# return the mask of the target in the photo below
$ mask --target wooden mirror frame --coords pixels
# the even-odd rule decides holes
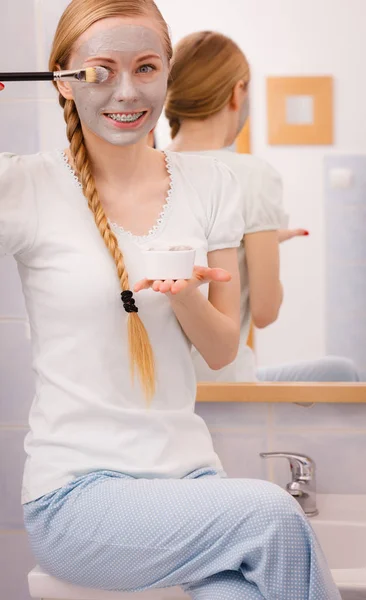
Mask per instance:
[[[334,382],[330,383],[306,382],[280,382],[236,383],[211,383],[199,382],[197,390],[197,402],[238,402],[281,403],[366,403],[366,383],[361,383]]]

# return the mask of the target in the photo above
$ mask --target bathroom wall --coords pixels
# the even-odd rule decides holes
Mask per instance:
[[[363,150],[366,130],[365,82],[358,74],[362,72],[361,61],[366,51],[366,38],[359,35],[366,16],[363,0],[352,0],[352,11],[347,0],[337,2],[309,0],[305,7],[289,0],[229,0],[223,9],[219,0],[186,0],[182,3],[159,0],[159,4],[171,25],[175,40],[189,31],[193,22],[195,29],[213,27],[233,36],[249,54],[255,74],[252,87],[253,109],[254,151],[272,162],[283,173],[286,191],[286,203],[293,216],[293,223],[310,228],[312,234],[308,240],[294,242],[290,252],[283,251],[283,268],[286,291],[286,299],[281,322],[259,336],[259,355],[262,363],[313,356],[324,352],[323,306],[324,302],[322,182],[322,149],[269,148],[265,140],[264,76],[268,74],[299,72],[333,73],[336,77],[336,146],[326,151],[359,152]],[[260,451],[287,450],[309,453],[318,463],[318,491],[340,493],[366,493],[366,481],[359,474],[363,471],[366,452],[366,407],[327,405],[308,408],[289,406],[202,404],[197,409],[209,424],[217,450],[229,475],[236,477],[262,477],[284,485],[290,476],[287,461],[264,462],[258,456]],[[4,600],[28,600],[26,573],[34,564],[23,529],[19,493],[24,460],[23,441],[27,428],[27,414],[32,400],[33,386],[27,323],[15,265],[11,259],[2,259],[0,265],[0,596]],[[9,84],[6,91],[0,94],[0,151],[29,153],[66,145],[61,114],[51,84]],[[0,3],[0,69],[5,70],[46,69],[46,58],[56,19],[68,0],[14,0]]]

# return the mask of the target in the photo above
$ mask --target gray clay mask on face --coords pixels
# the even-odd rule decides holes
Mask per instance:
[[[163,108],[166,96],[169,67],[162,41],[155,31],[146,27],[129,25],[122,25],[112,29],[104,30],[97,33],[76,50],[70,65],[70,69],[81,68],[87,59],[100,58],[98,65],[111,68],[110,78],[104,83],[95,84],[75,82],[71,84],[75,103],[81,120],[91,131],[111,144],[123,146],[133,144],[143,138],[155,127]],[[160,59],[149,58],[139,61],[140,57],[157,54]],[[114,63],[103,61],[103,57],[113,59]],[[94,60],[89,66],[97,66]],[[105,115],[115,115],[112,118]],[[155,66],[156,71],[149,65]]]

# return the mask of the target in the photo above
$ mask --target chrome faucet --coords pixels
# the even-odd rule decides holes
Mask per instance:
[[[307,456],[295,453],[279,452],[269,452],[267,453],[260,453],[261,458],[285,458],[289,460],[292,477],[292,480],[286,486],[286,490],[298,501],[304,512],[309,517],[313,517],[319,514],[316,505],[316,491],[315,462]]]

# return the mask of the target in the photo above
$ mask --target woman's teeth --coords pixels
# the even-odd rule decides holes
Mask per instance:
[[[145,112],[139,112],[141,113],[125,114],[108,114],[107,112],[107,116],[113,120],[120,122],[134,122],[138,120],[144,113]]]

